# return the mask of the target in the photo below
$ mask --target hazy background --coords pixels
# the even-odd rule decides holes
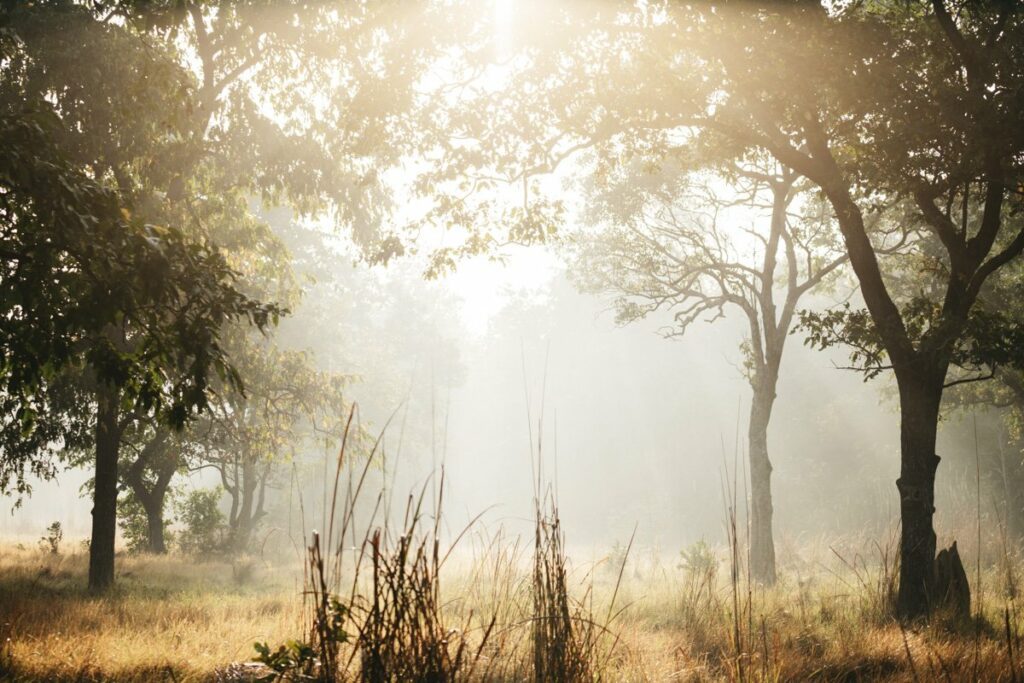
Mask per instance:
[[[670,322],[666,314],[624,327],[616,326],[606,300],[576,292],[556,254],[538,249],[514,251],[504,263],[476,259],[440,281],[423,281],[415,261],[374,269],[354,265],[344,245],[286,225],[280,230],[292,248],[307,292],[303,303],[281,327],[282,344],[314,351],[320,365],[353,375],[350,397],[359,403],[365,423],[373,433],[398,409],[386,442],[398,497],[426,481],[436,465],[445,464],[447,480],[444,513],[452,529],[485,510],[484,525],[518,531],[530,513],[533,493],[530,438],[541,434],[546,481],[555,484],[570,545],[600,548],[627,541],[635,525],[639,543],[671,553],[700,538],[719,543],[724,536],[722,483],[735,461],[738,429],[741,481],[749,389],[740,371],[743,322],[734,317],[694,326],[683,339],[666,340],[658,331]],[[822,353],[805,348],[798,332],[788,342],[770,434],[777,527],[782,557],[804,537],[848,532],[884,533],[895,519],[898,425],[887,379],[864,383],[858,374],[835,368],[844,363],[844,352]],[[50,521],[61,521],[70,537],[88,535],[90,503],[78,494],[85,474],[66,470],[56,481],[36,483],[33,495],[0,520],[0,534],[34,539]],[[952,444],[948,435],[940,452],[949,461],[964,460],[962,439]],[[940,495],[952,485],[953,465],[940,467]],[[957,511],[939,504],[939,529]],[[194,477],[183,486],[215,485],[213,479]],[[279,482],[279,505],[288,493]],[[964,429],[958,421],[947,432]],[[324,454],[310,453],[313,464]]]

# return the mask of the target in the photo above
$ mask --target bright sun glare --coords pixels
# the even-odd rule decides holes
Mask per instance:
[[[494,15],[494,30],[497,37],[497,44],[500,54],[506,53],[510,47],[511,39],[511,27],[513,18],[514,6],[514,0],[493,0],[494,5],[493,9]]]
[[[500,30],[507,30],[512,18],[514,0],[494,0],[494,15],[496,28]]]
[[[557,681],[1024,680],[1024,426],[1024,1],[404,0],[61,1],[0,3],[0,501],[0,680]]]

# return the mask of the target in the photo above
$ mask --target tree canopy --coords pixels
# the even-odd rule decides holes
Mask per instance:
[[[886,3],[572,4],[530,8],[531,30],[518,24],[519,50],[506,62],[501,89],[478,83],[460,117],[450,116],[452,130],[440,174],[462,172],[470,185],[501,181],[524,187],[522,209],[529,213],[531,193],[542,196],[544,187],[529,179],[575,162],[573,173],[601,173],[649,150],[695,162],[764,153],[814,183],[832,210],[867,310],[848,319],[851,325],[871,328],[896,375],[901,397],[901,476],[898,483],[902,514],[900,613],[911,618],[927,613],[937,589],[933,586],[935,439],[939,408],[947,373],[967,332],[972,311],[989,277],[1024,251],[1024,226],[1018,219],[1022,198],[1024,43],[1024,16],[1014,3],[932,2]],[[871,231],[874,215],[900,206],[900,231],[913,241],[911,253],[929,255],[934,281],[926,306],[916,295],[903,299],[881,263],[888,248]],[[1001,322],[990,317],[976,324],[990,328]],[[544,234],[549,227],[537,218],[531,224]],[[529,93],[529,97],[512,99],[507,92]]]

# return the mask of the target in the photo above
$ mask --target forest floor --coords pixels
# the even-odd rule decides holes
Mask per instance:
[[[955,627],[936,619],[931,626],[904,628],[887,616],[892,574],[887,564],[840,560],[812,574],[785,571],[777,588],[749,590],[741,579],[734,592],[728,565],[698,567],[692,557],[690,568],[637,559],[621,573],[607,562],[591,571],[572,570],[570,583],[583,586],[577,606],[605,625],[612,593],[622,614],[612,619],[595,654],[593,674],[606,681],[932,681],[1024,681],[1018,646],[1021,618],[1006,589],[1013,591],[1013,567],[995,567],[985,576],[984,617]],[[227,673],[229,665],[252,661],[254,641],[278,644],[304,634],[300,566],[271,566],[257,560],[200,561],[184,556],[118,556],[118,588],[100,599],[84,590],[87,559],[83,552],[56,555],[9,545],[0,548],[0,679],[16,681],[198,681],[237,680]],[[506,571],[511,564],[477,565],[455,562],[445,578],[446,608],[455,623],[465,623],[466,614],[493,615],[500,623],[491,639],[510,647],[506,656],[516,661],[490,680],[530,679],[529,639],[530,571]]]

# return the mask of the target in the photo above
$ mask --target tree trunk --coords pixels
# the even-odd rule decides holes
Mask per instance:
[[[159,482],[149,491],[142,487],[133,486],[133,493],[143,507],[147,518],[147,551],[156,554],[165,554],[167,550],[164,534],[164,502],[167,486],[160,487]]]
[[[92,512],[92,530],[90,544],[89,589],[100,593],[111,587],[114,581],[114,559],[117,522],[116,511],[118,488],[118,462],[120,435],[118,425],[118,392],[113,388],[102,384],[97,392],[96,455],[94,486],[94,504]]]
[[[159,495],[160,500],[151,508],[145,507],[147,518],[148,544],[148,551],[157,554],[164,554],[167,552],[164,535],[163,502],[163,496]]]
[[[241,491],[241,499],[237,515],[237,523],[234,531],[233,546],[235,550],[241,551],[247,547],[253,524],[253,508],[257,483],[254,464],[245,456],[241,464],[242,477],[238,485]]]
[[[178,454],[169,451],[170,430],[165,427],[160,427],[152,439],[145,446],[137,459],[129,466],[124,474],[124,480],[131,488],[133,494],[142,506],[147,518],[147,552],[162,554],[167,553],[164,529],[164,513],[166,494],[172,479],[178,467]],[[147,467],[156,473],[156,480],[148,487],[143,474]]]
[[[751,503],[750,548],[751,575],[754,580],[765,585],[774,585],[777,577],[772,523],[773,513],[771,486],[772,465],[769,458],[767,442],[767,432],[774,399],[774,387],[755,387],[748,429],[748,453],[750,469]]]
[[[900,578],[897,611],[901,618],[910,620],[927,616],[930,612],[936,548],[936,536],[933,528],[935,475],[940,458],[935,452],[937,428],[945,373],[896,371],[900,394],[901,422],[901,473],[896,483],[899,491],[901,508]]]

